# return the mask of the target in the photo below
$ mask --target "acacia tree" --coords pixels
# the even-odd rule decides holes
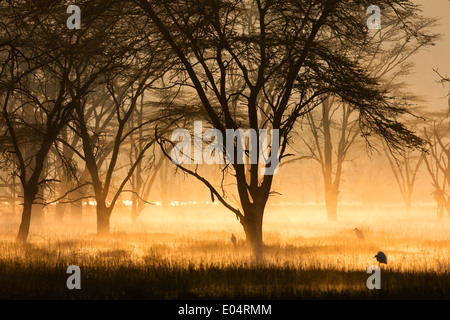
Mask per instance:
[[[358,123],[358,109],[334,96],[328,96],[318,108],[306,116],[307,128],[311,131],[312,139],[303,139],[311,157],[321,165],[324,184],[324,193],[328,220],[333,221],[337,220],[337,206],[344,163],[347,159],[349,151],[360,133]],[[355,57],[366,70],[387,90],[398,96],[413,102],[415,98],[404,93],[405,85],[402,81],[402,76],[409,74],[413,66],[409,59],[421,49],[432,45],[437,36],[431,35],[415,38],[411,33],[416,34],[420,33],[429,34],[429,30],[435,25],[436,20],[418,16],[413,18],[414,22],[411,30],[405,30],[401,28],[403,21],[396,19],[391,19],[383,22],[383,28],[375,32],[370,33],[372,45],[369,50],[364,49]],[[398,182],[406,190],[401,189],[407,208],[410,207],[412,193],[415,177],[415,172],[412,176],[406,175],[404,181],[399,171],[400,159],[393,159],[389,158]],[[411,152],[402,148],[403,163],[409,168],[409,160]],[[392,156],[395,152],[383,142],[384,150]],[[419,157],[418,167],[421,162]]]
[[[325,201],[328,221],[337,221],[337,212],[338,198],[344,161],[347,159],[347,155],[350,148],[359,134],[358,120],[352,107],[345,103],[342,106],[338,103],[335,104],[332,97],[322,102],[320,109],[321,112],[319,120],[314,119],[314,113],[308,113],[306,116],[307,122],[313,136],[312,143],[305,140],[305,143],[309,150],[312,159],[316,160],[321,165],[325,194]],[[336,112],[341,112],[340,120],[339,124],[335,123],[334,117]],[[338,136],[337,143],[337,147],[333,147],[336,142],[333,139],[332,131]]]
[[[39,191],[49,180],[43,175],[49,151],[62,130],[71,119],[76,106],[98,83],[101,74],[115,65],[116,60],[122,58],[112,51],[105,50],[111,43],[111,34],[104,28],[115,20],[104,17],[104,5],[96,1],[86,1],[79,3],[85,8],[87,13],[84,17],[84,25],[90,27],[79,30],[70,30],[66,28],[67,8],[63,1],[32,1],[22,0],[2,4],[2,37],[6,38],[2,47],[6,52],[2,70],[3,74],[0,92],[2,96],[2,114],[6,122],[7,132],[17,165],[17,173],[23,189],[23,207],[22,218],[17,238],[17,242],[25,242],[29,232],[32,207]],[[77,83],[77,91],[73,93],[73,83]]]
[[[162,77],[171,67],[170,56],[158,37],[153,35],[153,30],[146,25],[146,19],[140,19],[133,11],[133,7],[119,7],[116,19],[120,27],[122,41],[127,44],[125,54],[126,59],[119,72],[106,74],[104,92],[101,98],[94,96],[79,103],[75,106],[76,117],[71,128],[80,137],[82,144],[82,151],[76,153],[84,162],[89,173],[96,205],[97,223],[97,233],[107,235],[110,231],[110,218],[117,201],[136,169],[140,167],[141,160],[146,156],[147,151],[155,142],[153,131],[156,123],[162,124],[164,132],[171,124],[161,121],[167,117],[163,109],[167,105],[164,101],[166,92],[159,98],[157,86]],[[153,93],[152,98],[145,101],[147,112],[147,118],[134,126],[131,122],[134,116],[139,116],[138,104],[143,95],[149,92]],[[120,172],[121,166],[127,158],[131,160],[124,175]],[[124,147],[131,142],[129,156],[124,156]],[[142,135],[140,139],[134,138],[134,132]],[[129,20],[129,16],[135,16],[134,20]],[[115,181],[117,185],[113,186]]]
[[[444,214],[444,207],[450,216],[450,201],[448,193],[448,189],[450,186],[450,139],[449,141],[450,124],[448,121],[448,113],[444,113],[439,113],[428,116],[432,123],[429,126],[424,128],[424,135],[427,142],[428,152],[423,154],[424,161],[428,172],[432,181],[434,198],[437,203],[437,213],[438,217],[442,217]]]
[[[131,217],[132,221],[136,221],[142,212],[146,207],[148,203],[147,199],[148,199],[152,190],[158,173],[159,173],[164,161],[165,157],[161,154],[158,160],[154,154],[146,164],[140,161],[134,173],[130,178],[130,182],[132,194],[131,213]],[[140,143],[135,144],[132,139],[131,143],[132,149],[130,153],[130,163],[134,162],[134,157],[139,155],[144,144]],[[143,175],[145,171],[147,174]]]
[[[43,80],[34,74],[44,74],[44,69],[48,60],[30,48],[28,43],[34,40],[35,44],[45,44],[45,39],[39,38],[32,28],[28,29],[28,25],[24,25],[20,21],[28,15],[19,16],[15,11],[14,4],[4,4],[1,11],[6,13],[2,18],[2,64],[2,75],[1,79],[2,117],[4,119],[7,143],[7,152],[14,154],[14,173],[18,175],[23,191],[23,203],[22,218],[17,239],[18,243],[26,241],[31,219],[32,206],[38,193],[40,186],[46,182],[42,175],[46,156],[58,129],[59,123],[64,122],[67,115],[64,109],[63,92],[59,92],[59,99],[55,99],[54,92],[51,96],[53,100],[45,106],[46,93],[53,90],[58,96],[56,80],[46,86],[42,85],[45,91],[38,92]],[[6,27],[15,27],[13,32],[9,33]]]
[[[55,217],[56,221],[61,222],[64,218],[68,208],[70,209],[71,219],[74,222],[81,222],[82,218],[82,214],[81,199],[73,199],[71,196],[71,191],[76,189],[77,193],[80,192],[84,185],[84,179],[81,177],[85,176],[84,171],[80,176],[78,165],[75,159],[75,154],[74,150],[79,143],[79,138],[76,134],[71,134],[70,129],[66,127],[61,132],[54,144],[54,146],[51,150],[55,158],[56,169],[55,167],[56,174],[55,175],[59,182],[57,190],[58,198],[55,208]],[[70,144],[69,148],[66,144]],[[53,201],[47,201],[51,203]]]
[[[411,211],[412,199],[414,188],[418,173],[424,158],[422,152],[405,148],[399,150],[395,153],[391,150],[382,142],[383,146],[383,150],[389,162],[389,164],[393,173],[403,200],[405,205],[406,214],[410,215]]]
[[[425,161],[427,170],[432,180],[432,184],[434,189],[433,195],[437,205],[437,214],[439,218],[444,217],[444,206],[449,216],[450,214],[450,200],[447,189],[450,185],[450,145],[448,138],[450,127],[448,120],[450,112],[450,93],[448,99],[449,109],[445,112],[438,112],[427,116],[431,121],[431,125],[424,127],[423,132],[426,142],[427,140],[428,151],[422,155]],[[450,83],[450,77],[447,75],[442,75],[437,69],[433,69],[439,78],[439,82],[443,85]]]
[[[274,158],[270,165],[257,157],[254,163],[233,161],[225,166],[235,177],[239,203],[239,208],[228,202],[225,190],[220,190],[194,170],[178,164],[179,168],[194,176],[206,185],[214,197],[235,214],[243,228],[256,256],[260,257],[262,252],[262,230],[264,211],[271,189],[273,175],[265,171],[284,158],[291,131],[298,118],[306,114],[323,101],[325,95],[333,93],[359,110],[359,124],[364,136],[376,133],[383,135],[392,147],[422,144],[421,140],[403,125],[395,120],[396,116],[407,112],[406,106],[394,102],[371,75],[354,59],[354,52],[359,52],[370,46],[367,28],[363,22],[369,1],[291,1],[229,0],[161,1],[135,0],[146,13],[177,57],[180,71],[176,82],[185,88],[193,90],[198,97],[196,106],[202,113],[205,120],[225,138],[227,129],[253,129],[259,139],[259,129],[278,130],[279,137],[273,140],[264,151]],[[409,25],[413,14],[418,14],[418,7],[407,1],[381,1],[386,19],[400,19],[405,22],[402,27],[406,32],[411,31]],[[234,140],[234,145],[223,150],[223,158],[238,152],[238,142]],[[423,33],[411,34],[416,38],[423,37]],[[355,50],[337,50],[343,47],[349,47]],[[256,155],[263,149],[258,145]]]
[[[154,145],[152,157],[148,157],[147,161],[139,161],[134,171],[129,180],[131,190],[125,190],[132,192],[131,205],[131,220],[136,221],[149,202],[147,200],[154,185],[154,183],[165,158],[162,154],[156,156],[155,147]],[[129,123],[130,128],[136,127],[139,129],[130,134],[129,152],[129,156],[128,160],[130,165],[134,163],[136,159],[142,151],[145,146],[145,139],[147,139],[148,134],[145,133],[144,118],[151,118],[153,115],[145,112],[149,108],[145,108],[144,97],[142,94],[139,109],[136,105],[135,113],[131,116],[131,120]]]
[[[103,133],[94,131],[90,119],[86,117],[86,109],[94,106],[88,104],[78,105],[76,109],[77,119],[73,128],[82,139],[82,152],[78,154],[85,163],[89,172],[96,203],[97,219],[97,233],[102,234],[108,234],[110,229],[110,217],[116,202],[137,166],[145,155],[146,151],[153,145],[155,139],[146,134],[147,142],[139,141],[143,144],[117,188],[113,188],[112,181],[118,181],[120,175],[117,171],[120,166],[120,156],[121,150],[128,141],[132,132],[136,131],[136,127],[128,128],[127,123],[135,109],[136,101],[145,91],[148,85],[147,81],[151,74],[147,68],[147,73],[134,89],[135,81],[126,82],[122,88],[112,83],[109,86],[111,100],[105,102],[111,104],[113,118],[109,121],[107,130]],[[152,120],[147,122],[155,122],[154,114]]]

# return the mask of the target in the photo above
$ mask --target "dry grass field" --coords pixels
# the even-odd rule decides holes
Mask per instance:
[[[214,205],[203,210],[186,206],[166,213],[158,208],[149,208],[134,225],[127,216],[113,215],[111,236],[107,238],[96,237],[93,217],[87,215],[82,226],[75,227],[69,222],[55,226],[50,215],[42,224],[33,224],[28,245],[17,245],[14,241],[19,219],[3,219],[0,228],[0,299],[323,299],[450,299],[450,218],[437,219],[434,207],[416,207],[408,218],[404,215],[401,207],[367,208],[355,206],[341,208],[338,222],[327,222],[323,208],[307,207],[268,207],[264,227],[265,256],[263,261],[256,261],[244,242],[245,236],[239,223],[231,214]],[[385,252],[389,263],[381,266],[381,290],[369,290],[366,286],[368,265],[377,265],[374,255],[379,251]],[[65,271],[70,264],[81,268],[81,290],[70,290],[65,286],[68,275]],[[366,241],[359,240],[353,230],[356,226],[364,232]],[[238,237],[236,247],[229,240],[232,232]]]

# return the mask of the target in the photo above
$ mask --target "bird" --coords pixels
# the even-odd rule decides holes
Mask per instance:
[[[234,244],[232,245],[236,245],[237,241],[237,240],[234,234],[232,234],[231,238],[231,242]]]
[[[361,240],[365,240],[365,237],[361,230],[360,230],[357,228],[355,228],[354,231],[356,232],[356,236]]]
[[[379,263],[382,263],[387,264],[387,258],[385,254],[386,253],[384,253],[380,251],[380,252],[376,253],[378,254],[373,257],[376,258]]]

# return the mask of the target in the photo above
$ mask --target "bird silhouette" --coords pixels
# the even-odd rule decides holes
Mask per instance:
[[[362,231],[357,228],[354,229],[354,230],[356,234],[357,237],[361,240],[365,240],[365,237]]]
[[[382,263],[387,264],[387,258],[385,254],[386,253],[384,253],[380,251],[380,252],[376,253],[378,254],[374,256],[380,264]]]
[[[231,238],[231,242],[234,244],[232,245],[236,245],[237,241],[237,240],[234,234],[232,234]]]

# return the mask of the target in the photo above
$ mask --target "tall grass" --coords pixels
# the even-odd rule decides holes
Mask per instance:
[[[214,298],[242,299],[361,298],[421,298],[450,299],[450,219],[437,220],[431,213],[425,211],[411,217],[393,216],[391,212],[379,212],[377,216],[363,218],[359,215],[343,213],[338,223],[327,223],[318,213],[300,214],[284,210],[278,215],[270,211],[264,226],[265,253],[263,261],[256,261],[244,241],[244,236],[237,223],[219,211],[215,217],[205,214],[193,220],[191,216],[169,216],[164,212],[152,213],[134,225],[118,216],[113,222],[113,231],[110,237],[95,236],[95,225],[87,218],[83,226],[41,224],[33,226],[29,244],[19,245],[14,242],[14,222],[4,223],[0,235],[0,299],[44,298],[59,299],[194,299]],[[382,290],[370,290],[366,288],[367,267],[377,263],[373,256],[380,250],[388,255],[388,264],[381,266]],[[81,290],[68,290],[66,286],[66,270],[69,265],[78,265],[81,270]],[[359,241],[353,231],[354,226],[361,228],[366,236],[366,241]],[[235,247],[229,240],[232,231],[238,236],[238,243]]]

